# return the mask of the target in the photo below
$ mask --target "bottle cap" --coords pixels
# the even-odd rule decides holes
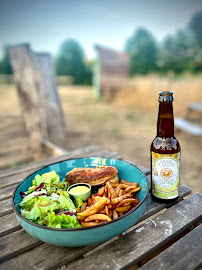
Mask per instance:
[[[164,92],[160,92],[159,95],[159,102],[172,102],[173,100],[173,92],[169,91],[162,91]]]

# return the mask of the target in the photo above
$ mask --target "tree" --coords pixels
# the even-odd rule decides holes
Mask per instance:
[[[4,51],[2,60],[0,62],[0,74],[12,74],[12,71],[10,63],[9,54],[9,46],[7,45],[5,46],[4,47]]]
[[[56,71],[58,75],[69,75],[73,77],[74,79],[74,84],[87,84],[91,83],[91,78],[92,74],[89,69],[85,66],[84,59],[84,52],[80,44],[75,40],[71,39],[67,39],[61,44],[56,60],[55,65],[56,63]]]
[[[133,75],[137,73],[143,74],[147,74],[147,73],[156,71],[156,64],[158,48],[157,47],[156,41],[152,34],[147,30],[143,28],[139,28],[134,34],[134,35],[127,40],[125,47],[126,51],[130,54],[130,68],[129,66],[130,75]]]
[[[201,11],[199,12],[198,12],[194,15],[193,16],[190,21],[188,27],[189,25],[189,28],[192,32],[195,40],[194,53],[195,67],[195,71],[197,71],[201,72],[202,70],[202,11]]]
[[[193,48],[193,40],[189,34],[185,31],[180,30],[173,36],[167,36],[164,40],[162,46],[159,51],[157,64],[159,67],[161,72],[166,72],[171,70],[177,73],[180,73],[186,70],[189,71],[193,71],[194,69],[194,64],[193,57],[194,53]]]
[[[202,48],[202,11],[198,12],[191,18],[191,19],[189,23],[189,27],[192,31],[197,42],[200,48]]]

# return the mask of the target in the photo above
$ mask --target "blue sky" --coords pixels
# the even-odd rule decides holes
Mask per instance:
[[[29,42],[35,51],[47,51],[55,55],[62,41],[68,38],[73,38],[81,42],[88,58],[94,58],[94,44],[99,44],[119,50],[122,50],[126,39],[140,26],[145,27],[153,33],[158,40],[162,40],[167,34],[174,34],[177,30],[185,28],[191,17],[194,13],[202,9],[202,0],[100,0],[19,0],[0,0],[0,58],[2,55],[2,49],[5,44],[15,44]]]

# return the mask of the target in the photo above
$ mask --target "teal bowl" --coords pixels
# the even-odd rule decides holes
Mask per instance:
[[[32,236],[40,240],[54,245],[70,247],[80,247],[104,242],[122,233],[135,224],[135,223],[140,217],[144,211],[146,204],[149,187],[146,176],[135,166],[127,162],[118,160],[99,157],[91,157],[89,158],[81,158],[69,160],[51,164],[38,170],[24,178],[15,189],[12,198],[12,203],[15,215],[21,226]],[[128,212],[114,220],[94,226],[88,227],[70,229],[62,228],[60,229],[47,227],[33,223],[21,216],[19,207],[18,205],[22,199],[19,192],[26,192],[31,185],[32,181],[36,174],[41,174],[55,170],[56,173],[60,175],[60,179],[64,178],[67,172],[77,167],[87,167],[106,166],[112,166],[117,167],[119,179],[123,179],[132,182],[137,182],[142,189],[136,193],[139,200],[139,204]]]

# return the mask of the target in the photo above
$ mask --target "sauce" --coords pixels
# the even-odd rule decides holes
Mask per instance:
[[[69,194],[70,193],[73,195],[77,195],[85,193],[89,191],[89,188],[86,186],[79,185],[79,186],[74,187],[69,190]]]

